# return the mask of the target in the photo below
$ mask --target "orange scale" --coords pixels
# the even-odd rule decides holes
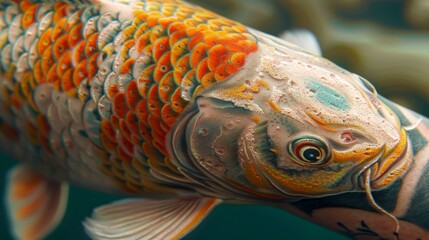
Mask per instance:
[[[204,34],[200,32],[196,32],[191,38],[190,36],[190,42],[189,40],[188,48],[189,50],[193,50],[194,47],[198,44],[204,41]]]
[[[204,37],[204,43],[205,41],[207,51],[208,51],[215,46],[219,44],[217,42],[218,35],[216,34],[206,34]]]
[[[106,94],[109,98],[113,98],[115,95],[119,93],[119,89],[117,85],[115,84],[111,84],[107,87],[107,91]]]
[[[97,52],[98,47],[97,46],[98,37],[98,33],[94,33],[86,39],[86,43],[84,52],[87,57],[88,57]]]
[[[200,23],[196,20],[192,18],[189,18],[183,21],[183,23],[184,23],[186,27],[198,27],[198,26]]]
[[[208,63],[208,57],[207,57],[200,61],[200,62],[197,67],[196,71],[197,77],[197,79],[201,81],[201,80],[205,74],[207,74],[209,72]]]
[[[190,64],[192,68],[196,68],[197,66],[202,60],[206,55],[205,45],[202,41],[201,43],[197,44],[192,50],[190,54]]]
[[[229,33],[222,36],[219,36],[217,40],[219,44],[225,45],[230,44],[232,44],[238,42],[240,40],[246,39],[246,37],[244,35],[236,33]]]
[[[194,18],[196,19],[200,19],[200,21],[204,21],[205,22],[210,19],[215,17],[217,16],[212,13],[213,12],[206,11],[199,11],[195,13]]]
[[[56,81],[59,81],[59,77],[56,70],[57,66],[56,62],[54,65],[53,64],[47,73],[46,78],[46,80],[49,82],[56,83]],[[59,88],[59,84],[58,82],[58,86]]]
[[[209,26],[205,23],[201,23],[197,25],[197,29],[202,32],[206,30],[211,30],[210,26]]]
[[[250,45],[254,45],[255,43],[249,40],[245,39],[246,40],[241,40],[236,43],[243,47],[244,51],[247,52],[248,48],[252,46]]]
[[[135,109],[137,105],[141,98],[141,97],[139,93],[136,81],[131,81],[128,85],[125,91],[125,93],[127,104],[130,109]]]
[[[235,43],[229,43],[227,44],[223,44],[227,50],[234,53],[235,52],[244,52],[244,48],[240,45]]]
[[[53,22],[56,23],[62,18],[65,16],[67,16],[67,9],[69,5],[65,3],[56,3],[55,5],[55,9],[53,17]]]
[[[139,121],[135,114],[133,112],[129,111],[126,116],[125,120],[126,124],[132,135],[140,136],[139,123]]]
[[[40,60],[36,62],[33,69],[34,75],[34,76],[36,83],[39,83],[43,82],[43,76],[44,76],[41,65],[42,61]]]
[[[188,72],[190,68],[189,63],[189,59],[190,57],[188,53],[187,55],[186,55],[179,59],[174,67],[174,71],[173,74],[175,82],[176,82],[179,86],[182,81],[184,75]]]
[[[86,67],[87,67],[87,59],[85,59],[79,63],[74,70],[73,77],[73,82],[75,86],[78,86],[87,76],[88,75]]]
[[[250,44],[246,50],[245,48],[245,52],[248,54],[254,52],[256,52],[258,49],[258,45],[256,43],[249,40],[249,44]]]
[[[171,126],[176,122],[178,115],[177,113],[173,111],[170,104],[166,104],[161,111],[161,117],[164,122],[170,126]]]
[[[122,147],[118,146],[117,148],[117,152],[118,158],[122,161],[127,163],[131,163],[131,162],[133,158],[133,157],[128,154],[127,153]]]
[[[237,32],[244,33],[248,32],[247,28],[244,26],[240,24],[239,25],[235,25],[231,27]]]
[[[201,79],[201,84],[202,88],[206,88],[210,86],[211,85],[216,82],[215,75],[215,73],[213,72],[208,72],[210,73],[206,73]]]
[[[140,38],[149,28],[148,24],[144,21],[143,21],[138,18],[134,18],[134,22],[142,22],[135,25],[137,25],[136,32],[135,30],[133,38],[136,39]]]
[[[120,74],[124,74],[131,73],[133,65],[135,61],[133,58],[128,58],[120,67],[119,72]]]
[[[173,94],[171,98],[171,107],[173,110],[174,111],[178,113],[181,113],[188,103],[188,102],[184,100],[181,96],[181,89],[179,88],[177,88],[175,92]]]
[[[141,100],[137,105],[135,109],[135,112],[139,120],[145,122],[147,121],[149,114],[148,110],[147,109],[147,102],[145,100]]]
[[[110,122],[112,126],[114,129],[118,129],[119,127],[119,119],[116,115],[112,114],[110,117]]]
[[[20,8],[25,12],[26,11],[32,6],[33,6],[33,3],[30,1],[24,1],[12,0],[12,2],[18,3]]]
[[[25,73],[24,74],[21,78],[20,85],[21,90],[24,96],[26,96],[26,97],[30,95],[32,90],[31,85],[32,80],[33,76],[33,73],[30,71],[29,71]]]
[[[125,117],[126,113],[129,111],[128,107],[126,103],[125,94],[123,93],[119,93],[115,95],[113,99],[113,111],[116,116],[121,119]]]
[[[165,29],[161,28],[163,27],[159,25],[158,26],[154,26],[151,30],[152,31],[147,31],[150,32],[150,36],[149,38],[151,43],[154,43],[157,39],[161,38],[161,37],[166,35]]]
[[[81,41],[83,37],[82,35],[82,31],[83,23],[79,23],[71,28],[68,34],[68,44],[70,47],[74,47],[75,46]]]
[[[161,13],[157,12],[151,12],[147,18],[146,21],[148,23],[149,27],[153,28],[154,26],[158,25],[158,20],[161,16],[162,17]]]
[[[199,33],[202,34],[196,27],[188,26],[186,26],[186,32],[189,37],[192,37]]]
[[[146,155],[149,159],[155,159],[153,160],[160,159],[163,157],[160,153],[151,143],[147,142],[146,142],[144,143],[143,144],[143,150]]]
[[[145,56],[152,57],[152,45],[150,45],[152,44],[148,45],[143,49],[144,50],[140,53],[145,54],[147,55]]]
[[[239,68],[243,66],[245,62],[246,54],[241,52],[237,52],[239,53],[235,53],[231,56],[230,61],[233,64]]]
[[[170,35],[177,31],[186,31],[186,26],[181,22],[173,22],[175,23],[171,23],[168,28],[168,32]]]
[[[174,83],[173,72],[169,72],[162,78],[159,84],[158,94],[161,101],[165,103],[169,102],[171,95],[175,89],[176,88],[176,84]]]
[[[157,117],[160,117],[160,112],[163,105],[158,96],[158,90],[157,92],[158,87],[157,85],[153,85],[149,92],[148,97],[148,109],[151,114]]]
[[[67,92],[68,91],[74,88],[73,79],[73,69],[68,69],[61,77],[61,89]]]
[[[220,45],[217,45],[213,47],[208,51],[208,67],[210,71],[215,71],[215,70],[220,64],[225,62],[228,51],[224,46]]]
[[[160,126],[161,119],[158,117],[151,115],[150,115],[148,119],[148,123],[151,128],[151,133],[154,138],[155,139],[163,136],[163,131]]]
[[[182,30],[178,31],[176,31],[171,34],[170,33],[169,42],[170,46],[172,46],[178,41],[184,38],[188,38],[187,37],[186,31]]]
[[[165,36],[158,39],[153,43],[153,54],[152,52],[153,60],[156,62],[160,59],[162,55],[163,55],[168,51],[170,50],[169,41],[169,37]]]
[[[121,139],[120,137],[120,144],[121,146],[127,153],[128,154],[132,156],[134,152],[134,146],[133,144],[129,139],[131,139],[131,135],[130,138],[128,139],[129,138],[125,136],[125,135],[122,135]]]
[[[39,55],[40,55],[44,54],[45,50],[49,48],[52,42],[51,40],[52,30],[53,32],[52,28],[48,28],[50,29],[45,30],[41,36],[38,42],[38,51]]]
[[[225,69],[225,70],[228,74],[229,75],[236,73],[239,69],[236,65],[230,63],[226,64]]]
[[[68,46],[68,37],[67,35],[63,35],[57,39],[54,44],[53,50],[53,54],[55,58],[55,59],[59,59],[69,47]]]
[[[133,39],[130,39],[128,40],[124,43],[121,51],[121,55],[126,58],[130,57],[131,56],[130,49],[134,47],[135,46],[135,42],[137,42]]]
[[[93,54],[89,59],[87,65],[87,72],[88,82],[91,82],[92,79],[98,71],[98,66],[97,62],[98,54]]]
[[[54,21],[54,26],[53,31],[51,36],[51,40],[54,41],[62,35],[64,35],[66,33],[65,31],[68,19],[67,18],[63,18],[58,21]]]
[[[153,75],[155,82],[159,82],[164,75],[169,72],[172,68],[170,61],[171,53],[172,52],[166,52],[159,60],[156,64]]]
[[[71,55],[72,61],[73,63],[77,65],[77,63],[81,62],[82,60],[86,58],[85,55],[85,47],[86,43],[84,40],[80,42],[75,46],[73,51],[72,52],[72,57]]]
[[[131,132],[128,128],[128,126],[127,126],[125,121],[123,120],[125,119],[120,119],[119,124],[119,130],[123,137],[124,138],[128,141],[131,141]]]
[[[71,50],[69,50],[63,54],[58,61],[58,67],[57,71],[59,76],[61,77],[72,65],[72,61],[71,57],[72,53]]]
[[[138,86],[138,90],[140,94],[143,98],[147,98],[147,94],[151,85],[152,85],[152,81],[151,79],[147,79],[143,77],[141,77],[137,80]]]
[[[137,26],[133,25],[131,25],[127,27],[122,31],[123,38],[126,40],[130,39],[134,37],[134,34],[137,29]]]
[[[148,11],[147,13],[144,9],[143,11],[143,6],[141,9],[137,9],[133,11],[134,16],[137,18],[143,20],[141,21],[146,21],[146,20],[148,16]]]
[[[175,65],[177,61],[186,54],[188,53],[187,45],[189,41],[189,39],[188,38],[184,38],[174,44],[171,51],[171,64]]]
[[[22,17],[21,24],[21,25],[24,30],[31,26],[32,24],[36,22],[36,13],[40,5],[41,4],[30,4],[27,2],[28,5],[23,8],[23,5],[27,5],[25,4],[21,4],[21,8],[24,12],[25,11]],[[21,2],[24,3],[26,2]]]
[[[226,70],[226,64],[222,64],[218,66],[215,71],[215,77],[216,81],[221,81],[228,77],[229,75],[227,71]]]
[[[107,152],[112,153],[114,152],[117,147],[117,143],[111,141],[106,135],[102,134],[101,135],[101,142],[104,148],[104,150],[107,150]]]
[[[101,133],[110,141],[114,143],[117,143],[116,134],[114,129],[109,121],[105,119],[103,119],[100,124],[101,128]]]
[[[145,141],[152,141],[153,137],[152,137],[150,128],[143,122],[141,120],[139,123],[139,130],[140,134]]]
[[[174,22],[178,21],[178,18],[176,17],[161,17],[158,19],[158,23],[165,29],[168,29],[169,25],[173,23]]]
[[[214,29],[220,29],[221,27],[230,25],[231,24],[227,24],[221,20],[223,19],[221,18],[214,18],[212,19],[211,19],[207,21],[210,26]]]

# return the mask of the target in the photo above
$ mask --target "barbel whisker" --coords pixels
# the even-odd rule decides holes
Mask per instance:
[[[379,205],[376,203],[371,191],[371,185],[370,187],[371,177],[371,169],[369,168],[365,171],[364,176],[365,182],[364,180],[365,188],[365,193],[370,205],[378,212],[386,215],[394,221],[396,226],[395,232],[395,238],[398,234],[400,229],[400,225],[398,219],[392,214],[388,212]]]

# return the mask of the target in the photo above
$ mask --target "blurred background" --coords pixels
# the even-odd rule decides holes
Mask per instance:
[[[252,27],[277,36],[287,29],[305,28],[314,32],[320,42],[324,56],[339,65],[366,78],[374,84],[380,94],[417,112],[429,117],[429,1],[425,0],[192,0],[197,4]],[[185,238],[189,240],[200,239],[298,239],[303,240],[316,239],[347,239],[340,235],[274,208],[259,206],[220,206],[193,232]],[[48,239],[72,240],[87,239],[80,221],[90,215],[93,208],[123,198],[119,196],[107,195],[72,187],[66,216],[58,228]],[[0,153],[0,196],[4,196],[4,181],[7,170],[15,164],[11,159]],[[0,206],[0,239],[10,239],[4,208]]]

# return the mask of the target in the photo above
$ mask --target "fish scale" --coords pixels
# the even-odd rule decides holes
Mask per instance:
[[[167,134],[188,104],[199,92],[237,72],[244,65],[246,56],[257,50],[256,40],[242,25],[195,6],[178,1],[161,1],[156,0],[131,3],[133,16],[123,17],[111,11],[104,11],[99,5],[75,4],[64,2],[38,2],[20,1],[18,5],[3,5],[1,14],[0,41],[1,63],[0,73],[3,85],[1,89],[1,112],[0,127],[3,138],[18,142],[16,149],[24,145],[36,153],[30,160],[36,168],[52,172],[55,165],[60,165],[63,170],[56,174],[61,179],[61,172],[71,180],[86,185],[81,179],[83,173],[99,184],[104,178],[96,179],[101,173],[116,182],[120,189],[130,192],[172,191],[169,187],[175,182],[185,186],[190,183],[169,160],[165,143]],[[47,160],[49,167],[39,165],[43,159],[55,159],[52,163]]]

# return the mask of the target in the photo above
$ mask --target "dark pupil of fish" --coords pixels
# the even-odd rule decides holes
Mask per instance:
[[[316,149],[310,148],[311,149],[307,149],[303,152],[303,156],[305,160],[309,161],[314,162],[319,160],[321,155],[320,151]]]

